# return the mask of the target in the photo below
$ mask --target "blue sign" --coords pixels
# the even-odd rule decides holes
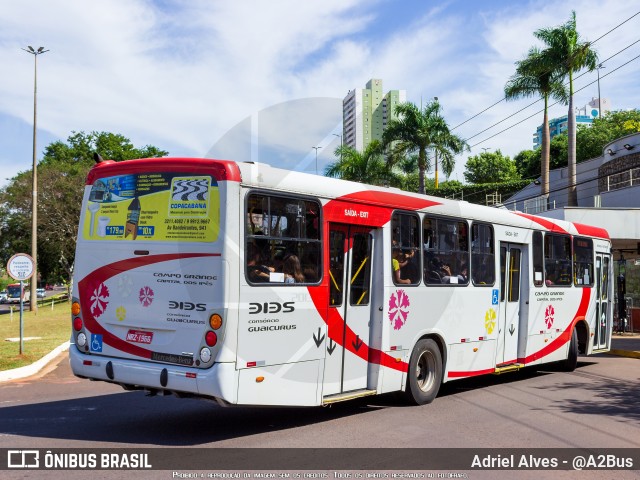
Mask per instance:
[[[492,292],[492,305],[497,305],[499,302],[499,290],[497,289],[493,289]]]
[[[91,352],[102,352],[103,344],[103,336],[100,334],[91,334],[91,338],[90,349]]]

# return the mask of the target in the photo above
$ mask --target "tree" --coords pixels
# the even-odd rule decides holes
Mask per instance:
[[[391,119],[383,133],[383,146],[403,150],[405,154],[417,153],[417,164],[419,175],[419,183],[418,190],[420,194],[425,194],[425,173],[428,169],[429,163],[428,152],[430,148],[434,151],[435,167],[435,177],[436,189],[438,185],[438,154],[446,160],[449,174],[453,170],[454,162],[453,156],[463,151],[468,145],[459,137],[451,133],[447,124],[440,111],[440,103],[436,100],[432,100],[422,109],[409,102],[396,105],[397,119]],[[391,147],[396,141],[395,146]]]
[[[469,157],[466,163],[466,168],[464,174],[465,179],[468,183],[477,184],[507,182],[520,179],[515,162],[508,156],[504,156],[499,149],[494,152],[483,152],[478,155]]]
[[[563,78],[568,76],[569,82],[568,133],[568,177],[569,182],[567,206],[577,206],[576,173],[576,123],[573,99],[574,92],[573,83],[573,74],[584,68],[592,71],[597,67],[598,59],[597,53],[591,49],[590,42],[582,42],[576,26],[576,16],[574,10],[570,19],[564,24],[556,27],[541,29],[535,32],[535,36],[546,44],[545,54],[553,58],[558,73],[562,74]]]
[[[331,177],[376,185],[381,185],[388,182],[389,171],[383,157],[383,152],[381,144],[378,140],[372,140],[362,153],[350,146],[344,145],[337,147],[334,153],[339,160],[330,164],[325,169],[325,175]]]
[[[566,103],[567,97],[567,91],[562,82],[563,75],[559,73],[555,67],[553,56],[546,51],[542,51],[534,46],[529,51],[525,59],[516,62],[516,70],[505,86],[505,96],[508,101],[521,97],[529,97],[540,94],[544,101],[544,109],[541,151],[541,195],[548,196],[549,192],[550,146],[550,137],[548,119],[548,104],[550,97]]]
[[[61,141],[53,142],[45,148],[43,157],[38,166],[39,193],[38,202],[38,269],[42,281],[51,283],[69,279],[73,269],[78,223],[86,176],[93,163],[93,152],[98,150],[105,158],[119,160],[159,156],[164,156],[168,153],[152,146],[135,148],[125,136],[105,132],[73,133],[65,143]],[[31,170],[17,174],[0,193],[0,255],[4,263],[13,252],[30,250],[31,226]]]
[[[590,126],[584,125],[578,125],[576,137],[576,157],[577,163],[589,159],[601,156],[605,145],[617,139],[630,134],[640,132],[640,110],[609,112],[605,116],[596,118]]]

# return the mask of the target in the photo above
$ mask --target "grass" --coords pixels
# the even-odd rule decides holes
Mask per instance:
[[[14,308],[13,316],[6,314],[0,315],[0,371],[26,366],[38,360],[69,339],[71,330],[70,302],[64,302],[53,306],[45,304],[40,306],[36,315],[28,310],[28,305],[24,307],[23,318],[23,337],[41,337],[40,339],[23,341],[23,354],[20,356],[20,342],[7,342],[6,338],[20,338],[20,321],[19,306]]]

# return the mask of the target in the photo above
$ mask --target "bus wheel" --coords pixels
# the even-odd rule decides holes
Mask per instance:
[[[418,405],[431,403],[435,399],[442,381],[442,360],[440,351],[435,341],[428,339],[421,339],[415,346],[411,355],[408,372],[408,377],[406,389],[406,396],[409,401]]]
[[[574,371],[577,365],[578,351],[578,341],[576,329],[574,328],[572,332],[567,359],[560,362],[561,371],[570,372]]]

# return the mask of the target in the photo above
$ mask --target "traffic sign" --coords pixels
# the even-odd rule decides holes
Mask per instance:
[[[10,276],[16,280],[21,281],[27,280],[33,276],[34,272],[34,260],[29,254],[19,253],[12,256],[7,263],[7,271]]]

